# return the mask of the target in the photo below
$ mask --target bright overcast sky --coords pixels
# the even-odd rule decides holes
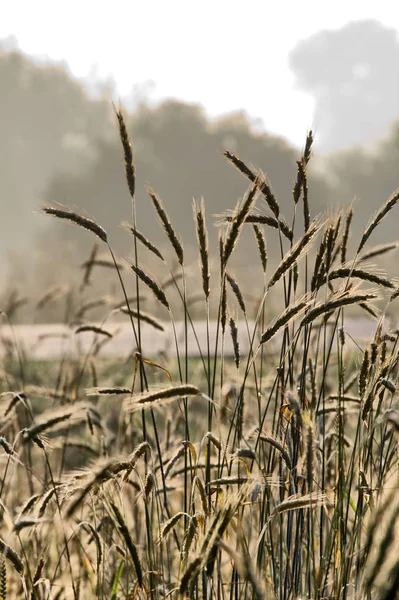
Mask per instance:
[[[288,68],[288,54],[298,41],[322,29],[338,28],[352,20],[373,18],[399,31],[399,15],[398,0],[302,0],[249,0],[245,2],[233,0],[116,0],[106,2],[98,0],[0,0],[0,39],[15,36],[20,49],[36,57],[68,62],[71,73],[80,78],[95,74],[102,79],[112,78],[120,98],[130,94],[135,86],[153,81],[155,86],[150,95],[152,100],[170,97],[201,103],[209,115],[214,116],[243,108],[252,118],[260,118],[267,130],[281,134],[301,146],[308,127],[318,128],[312,119],[313,104],[310,98],[294,90],[293,77]]]

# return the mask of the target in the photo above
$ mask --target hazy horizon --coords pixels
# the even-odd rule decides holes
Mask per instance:
[[[197,6],[177,0],[166,3],[157,1],[142,3],[119,0],[110,7],[88,0],[84,2],[54,3],[44,0],[32,4],[26,1],[16,0],[4,9],[0,26],[0,38],[18,46],[22,51],[40,61],[63,62],[72,74],[93,90],[99,82],[109,82],[113,87],[113,99],[132,103],[144,95],[151,102],[158,103],[166,98],[201,104],[210,118],[242,110],[265,131],[282,136],[297,146],[302,146],[307,129],[319,130],[319,117],[315,118],[315,102],[310,93],[299,90],[289,66],[289,54],[298,43],[322,30],[336,30],[355,20],[374,19],[399,32],[399,14],[393,3],[381,3],[339,0],[330,8],[313,0],[309,0],[305,5],[292,2],[274,5],[271,12],[268,4],[259,0],[250,0],[243,15],[237,2],[221,0],[215,5],[208,0]]]

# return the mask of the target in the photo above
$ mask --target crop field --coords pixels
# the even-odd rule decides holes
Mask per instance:
[[[136,210],[134,153],[121,110],[115,111],[131,205],[131,223],[125,223],[123,235],[131,236],[134,253],[122,262],[115,254],[107,236],[107,225],[64,205],[43,206],[42,215],[80,227],[94,244],[85,260],[78,292],[79,305],[66,313],[65,323],[36,331],[32,324],[22,327],[14,322],[17,298],[0,312],[0,599],[63,600],[192,598],[196,600],[393,599],[399,597],[398,403],[397,396],[399,333],[389,319],[399,298],[399,283],[376,266],[379,258],[397,249],[395,240],[373,246],[373,232],[385,218],[396,218],[399,190],[393,193],[370,220],[359,240],[352,239],[351,228],[356,215],[353,207],[313,216],[308,185],[313,136],[308,134],[293,183],[292,214],[284,216],[266,175],[226,149],[225,159],[247,179],[249,189],[237,204],[218,217],[219,250],[212,256],[209,245],[205,201],[193,201],[193,221],[198,243],[197,281],[201,291],[193,314],[185,250],[158,192],[148,187],[148,200],[154,208],[154,227],[163,227],[168,254],[141,233]],[[253,293],[236,278],[231,266],[244,231],[252,233],[259,259],[247,267],[262,289],[254,309]],[[90,296],[91,282],[106,270],[115,274],[122,303]],[[39,307],[65,299],[60,287],[44,292]],[[149,255],[161,265],[164,284],[144,266]],[[156,310],[148,313],[142,295],[151,296]],[[102,319],[91,319],[92,310],[101,308]]]

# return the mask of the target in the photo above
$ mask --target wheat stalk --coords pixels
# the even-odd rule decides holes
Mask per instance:
[[[152,200],[153,204],[163,226],[167,236],[173,247],[176,253],[180,265],[183,265],[184,258],[183,247],[182,243],[178,235],[175,231],[166,212],[164,208],[161,200],[151,188],[147,186],[147,190]]]
[[[226,267],[228,261],[235,247],[243,225],[247,217],[254,205],[257,199],[257,181],[256,179],[253,186],[244,199],[241,206],[237,208],[235,213],[233,216],[230,227],[224,242],[223,266]]]
[[[14,567],[18,573],[22,576],[24,572],[24,566],[23,562],[21,558],[15,550],[8,545],[5,541],[0,538],[0,551],[3,555]]]
[[[130,267],[133,271],[152,291],[157,299],[169,310],[169,304],[167,300],[164,292],[158,284],[139,267],[131,263]]]
[[[53,207],[44,207],[42,210],[45,214],[53,216],[59,219],[67,220],[76,225],[92,232],[104,242],[107,243],[107,234],[105,230],[97,223],[93,220],[87,217],[78,214],[64,207],[61,209]]]
[[[127,399],[124,404],[124,409],[128,412],[132,412],[138,409],[160,404],[179,398],[183,398],[189,396],[196,396],[201,393],[195,385],[183,384],[176,386],[172,386],[168,388],[145,393],[135,397]]]
[[[135,237],[149,250],[164,262],[163,256],[156,246],[150,241],[141,233],[127,222],[125,221],[121,223],[122,228],[131,233]]]
[[[268,283],[268,289],[274,286],[296,261],[308,250],[310,243],[315,235],[319,230],[321,226],[320,222],[315,221],[310,225],[308,230],[300,240],[289,250],[280,263],[278,267]]]
[[[363,234],[357,252],[359,253],[365,245],[371,234],[380,223],[387,214],[395,207],[399,200],[399,190],[396,190],[381,207],[377,212],[374,217],[369,224]]]
[[[199,245],[202,280],[204,294],[206,299],[209,299],[210,287],[210,277],[209,260],[208,237],[205,218],[205,206],[203,198],[202,197],[199,208],[193,200],[193,205],[194,217],[196,221],[196,228],[198,244]]]
[[[128,133],[124,118],[121,110],[117,111],[114,106],[116,115],[118,122],[120,137],[124,154],[125,166],[125,170],[126,178],[131,197],[133,198],[135,194],[135,167],[133,154],[132,147],[130,142]]]

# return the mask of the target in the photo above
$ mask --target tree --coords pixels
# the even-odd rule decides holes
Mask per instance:
[[[299,152],[282,139],[268,134],[255,132],[246,116],[240,113],[223,118],[213,123],[207,119],[201,107],[176,101],[167,101],[155,108],[142,104],[128,120],[136,159],[137,187],[137,211],[140,229],[155,242],[165,244],[165,237],[161,228],[156,226],[156,219],[151,201],[145,190],[145,184],[150,184],[163,200],[174,226],[188,244],[195,244],[195,232],[192,216],[192,198],[205,197],[209,225],[214,249],[217,242],[212,216],[234,207],[250,183],[228,163],[223,154],[226,147],[234,151],[247,163],[263,170],[269,178],[281,206],[282,213],[291,214],[292,190],[296,175]],[[127,253],[129,238],[120,234],[119,222],[130,218],[130,202],[124,177],[120,146],[116,124],[113,142],[98,142],[96,158],[91,167],[73,177],[60,174],[54,177],[46,192],[46,198],[50,201],[80,206],[104,226],[120,252]],[[316,176],[311,176],[311,196],[314,212],[318,212],[317,198],[320,193],[322,204],[332,191]],[[73,232],[68,228],[58,226],[59,235],[65,238],[73,237],[82,240],[81,232]],[[258,208],[266,214],[271,214],[265,202],[260,201]]]
[[[297,44],[290,56],[290,66],[296,77],[298,87],[315,98],[315,111],[314,120],[319,142],[318,147],[326,151],[343,148],[357,143],[368,144],[387,134],[391,123],[399,116],[399,43],[396,31],[374,20],[353,21],[338,30],[324,30]]]
[[[0,240],[0,253],[2,257],[13,248],[28,248],[32,242],[34,230],[39,227],[38,220],[32,218],[32,211],[39,206],[42,193],[54,172],[62,172],[67,176],[85,169],[95,158],[97,140],[113,133],[112,108],[106,98],[91,99],[80,84],[60,65],[40,65],[16,50],[9,51],[0,48],[0,82],[3,109],[0,113],[0,185],[2,233]]]

